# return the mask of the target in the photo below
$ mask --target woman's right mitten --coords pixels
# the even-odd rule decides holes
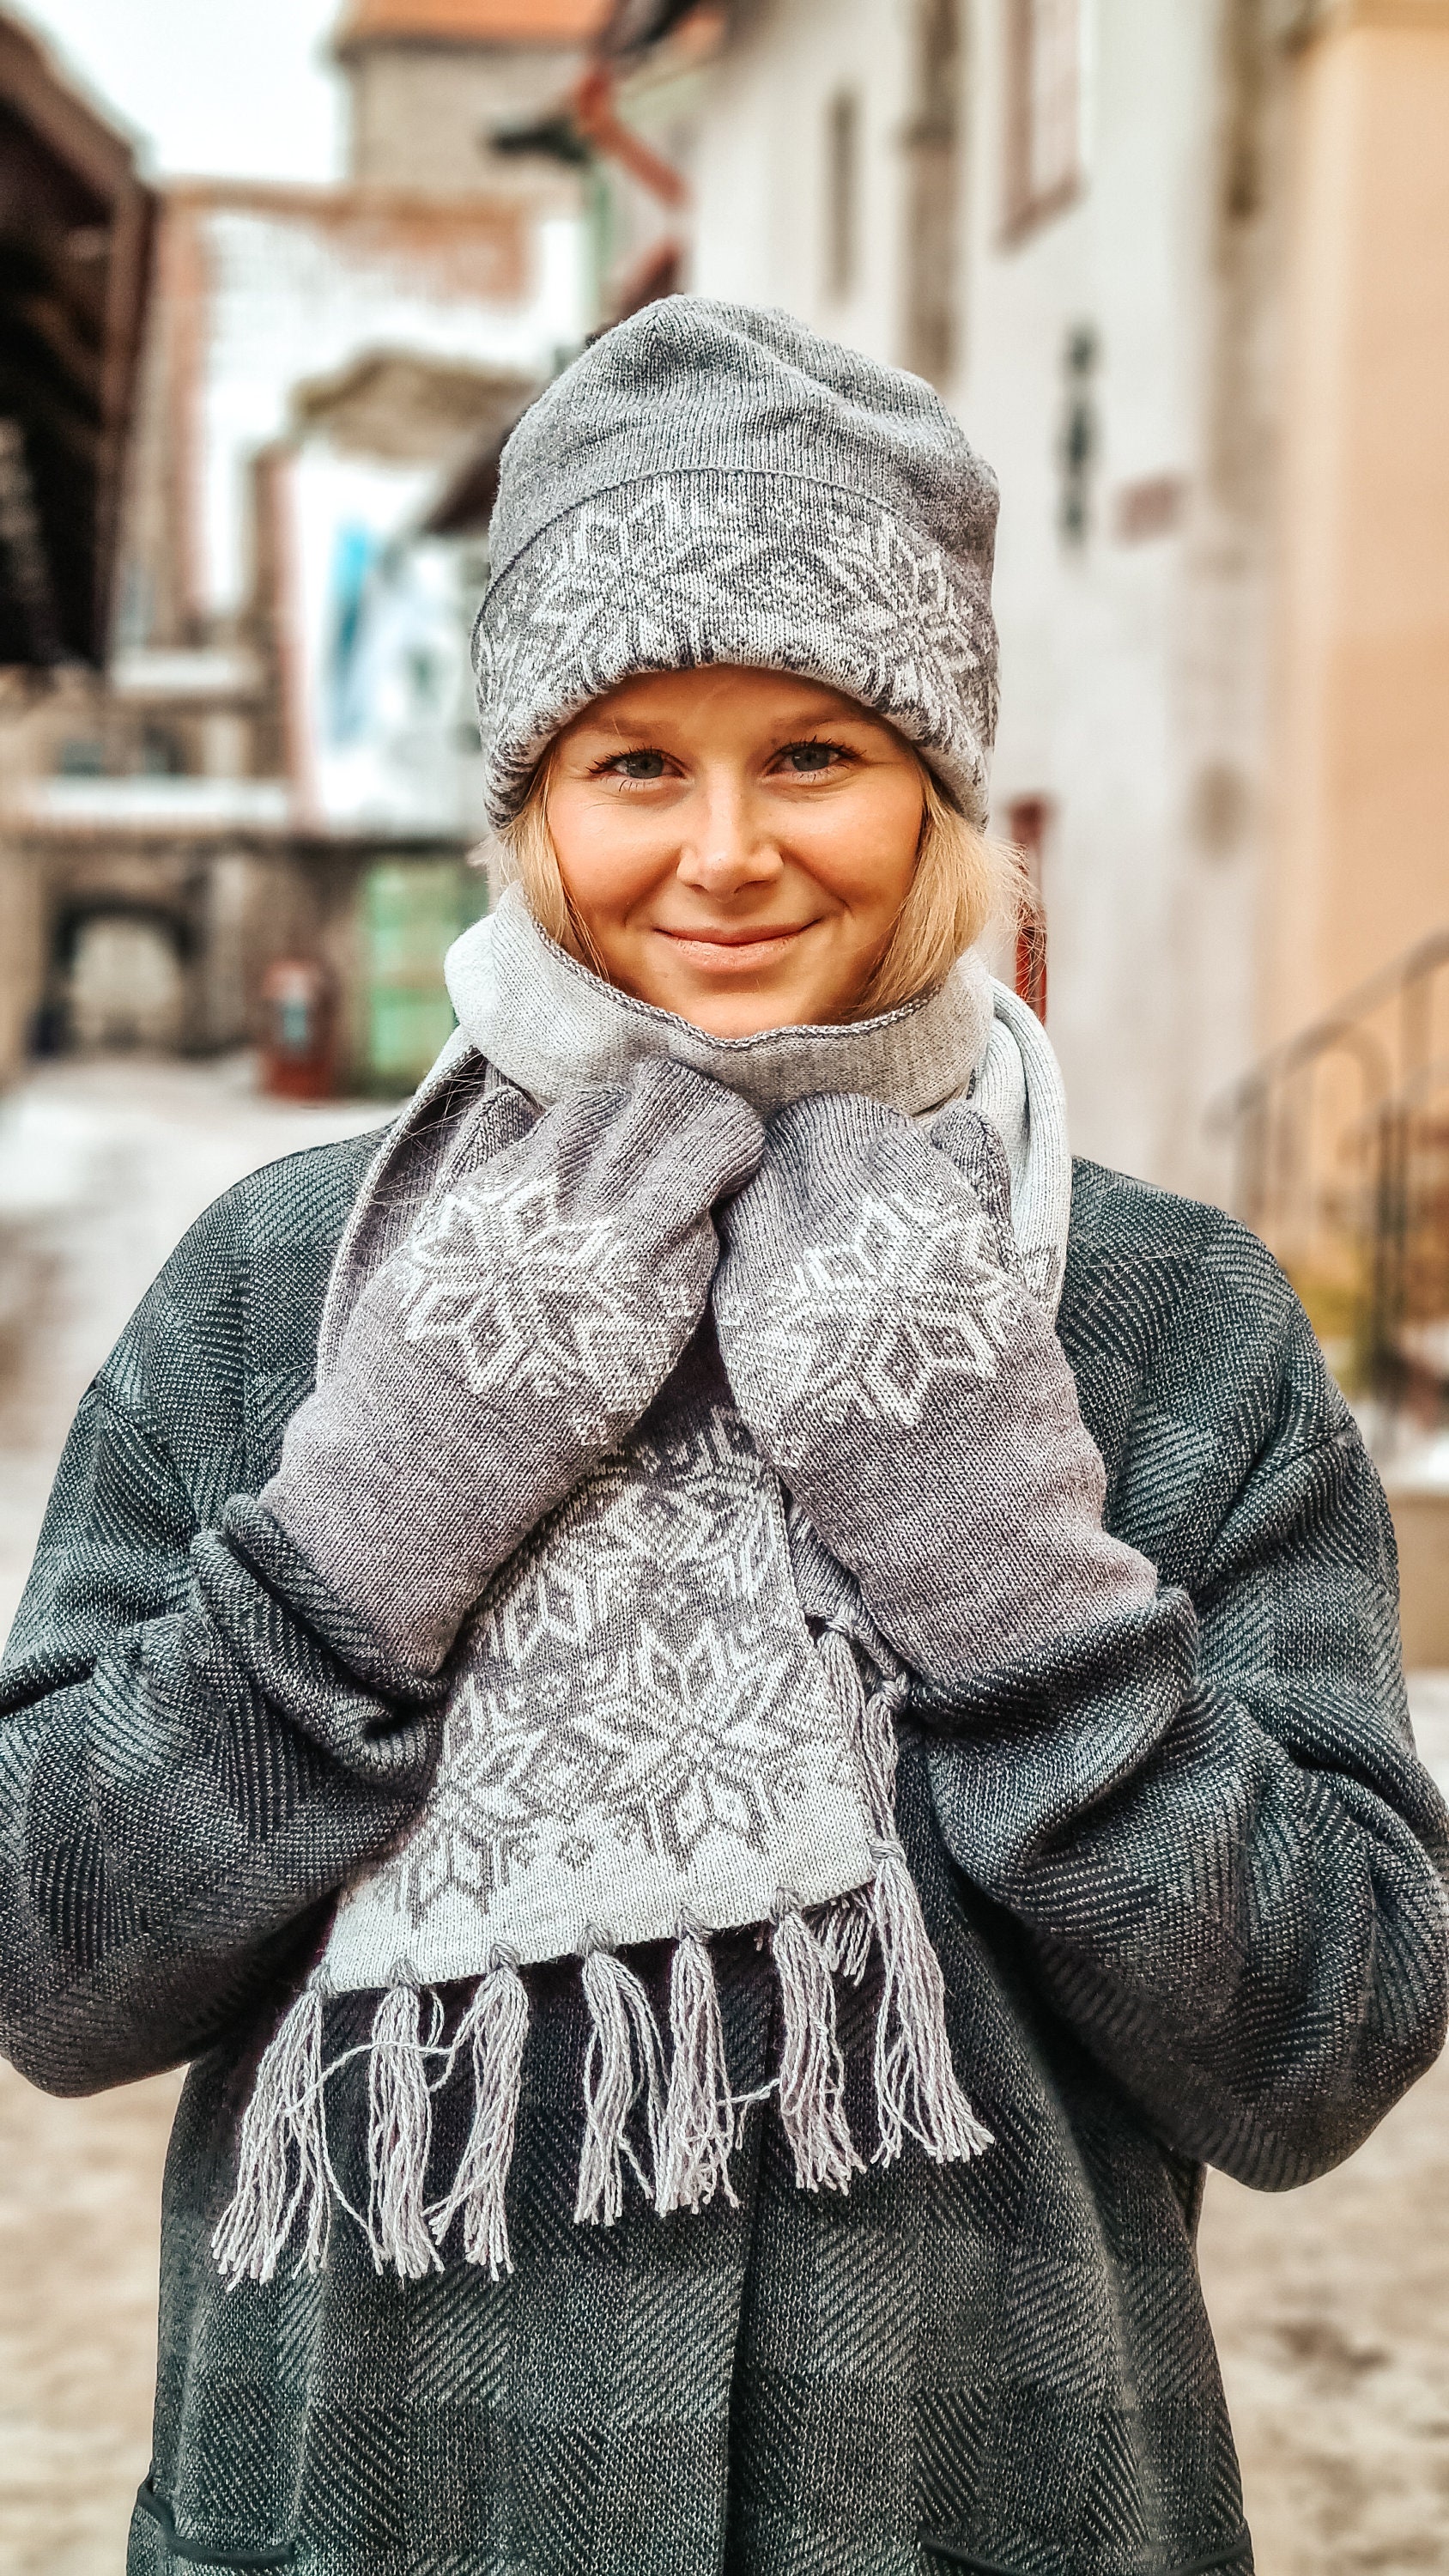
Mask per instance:
[[[679,1359],[703,1312],[718,1255],[711,1206],[755,1170],[763,1137],[758,1116],[736,1095],[678,1063],[650,1060],[625,1083],[577,1093],[548,1111],[522,1137],[427,1200],[408,1240],[369,1281],[343,1333],[335,1368],[289,1423],[280,1466],[258,1500],[335,1598],[393,1659],[419,1675],[437,1671],[488,1578],[597,1457],[633,1428]]]

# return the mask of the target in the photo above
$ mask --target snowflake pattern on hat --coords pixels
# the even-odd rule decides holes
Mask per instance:
[[[996,715],[995,636],[988,604],[961,580],[939,545],[893,513],[825,485],[772,477],[699,473],[654,478],[588,499],[544,531],[491,592],[475,628],[474,655],[489,815],[497,825],[517,813],[547,742],[573,715],[635,673],[731,664],[777,669],[818,679],[884,716],[923,751],[972,819],[985,821],[988,753]]]

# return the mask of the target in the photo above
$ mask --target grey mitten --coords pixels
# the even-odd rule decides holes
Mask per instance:
[[[407,1668],[436,1672],[488,1578],[594,1460],[633,1427],[679,1359],[703,1312],[718,1254],[711,1205],[755,1168],[763,1135],[755,1111],[701,1074],[667,1061],[648,1061],[627,1082],[570,1096],[473,1170],[449,1169],[404,1243],[367,1283],[342,1334],[335,1367],[289,1423],[279,1469],[258,1499],[335,1597]]]
[[[1047,1319],[1021,1283],[1011,1237],[1009,1184],[997,1135],[975,1112],[949,1112],[928,1142],[898,1114],[860,1096],[804,1099],[772,1120],[759,1172],[721,1217],[725,1247],[712,1294],[722,1357],[741,1413],[829,1550],[852,1572],[883,1635],[914,1668],[941,1684],[1011,1661],[1064,1633],[1152,1600],[1157,1579],[1146,1559],[1103,1532],[1103,1464],[1081,1421],[1072,1373]]]

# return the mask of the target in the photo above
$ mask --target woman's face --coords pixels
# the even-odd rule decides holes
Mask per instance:
[[[596,962],[620,989],[726,1038],[786,1025],[839,1022],[859,1000],[888,942],[913,877],[923,815],[923,773],[896,733],[826,686],[756,669],[715,668],[636,677],[592,704],[558,737],[546,812],[565,888]]]

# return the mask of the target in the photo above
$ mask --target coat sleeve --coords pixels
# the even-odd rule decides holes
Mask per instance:
[[[1446,1809],[1413,1751],[1399,1660],[1394,1542],[1382,1488],[1295,1298],[1261,1247],[1232,1227],[1228,1249],[1182,1297],[1173,1347],[1138,1398],[1139,1441],[1117,1482],[1118,1521],[1163,1567],[1157,1603],[1063,1641],[1051,1654],[994,1673],[946,1706],[920,1695],[937,1819],[956,1865],[1024,1925],[1048,1997],[1174,2151],[1267,2190],[1300,2184],[1346,2157],[1440,2051],[1446,2023]]]
[[[431,1691],[385,1669],[298,1564],[262,1575],[247,1554],[245,1414],[259,1386],[236,1276],[236,1193],[205,1217],[168,1265],[84,1401],[64,1453],[31,1576],[0,1676],[0,2044],[27,2078],[59,2094],[82,2094],[159,2070],[201,2052],[296,1964],[319,1935],[324,1902],[359,1864],[382,1851],[407,1822],[425,1786],[434,1740]],[[297,1266],[272,1261],[271,1297],[285,1299]]]

